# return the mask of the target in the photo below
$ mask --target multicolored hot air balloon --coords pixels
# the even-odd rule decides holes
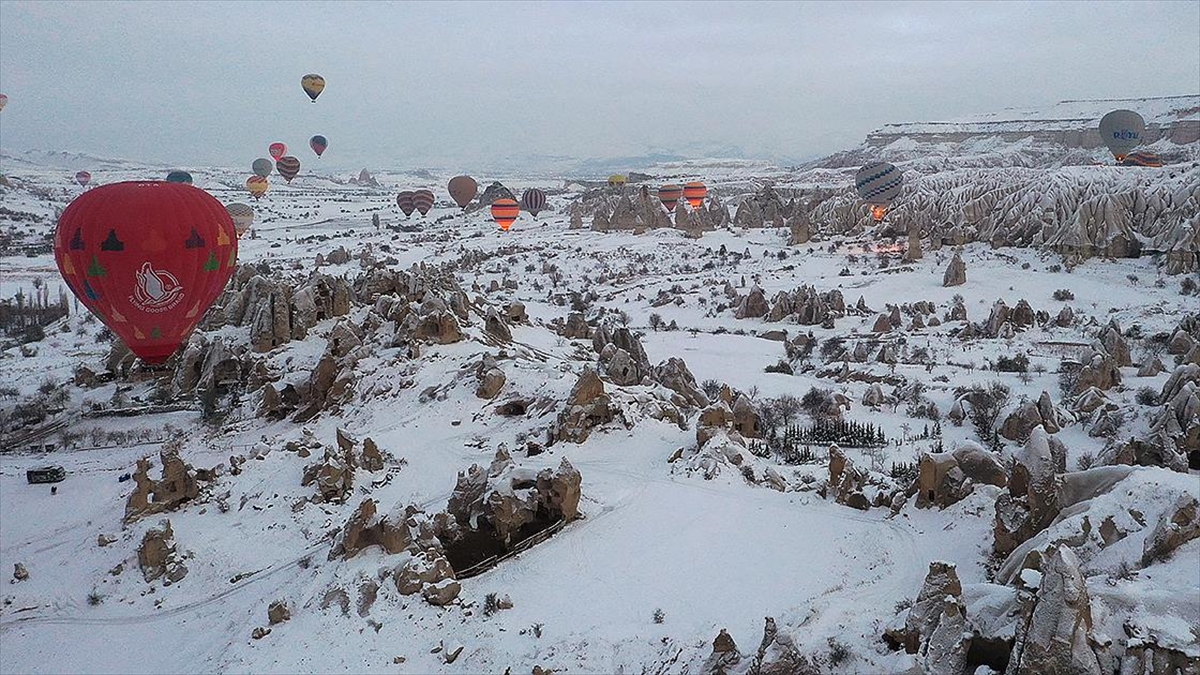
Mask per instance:
[[[110,328],[139,357],[148,364],[162,364],[183,344],[228,282],[237,262],[237,237],[233,221],[225,208],[207,192],[186,184],[149,181],[114,183],[90,190],[70,203],[59,219],[54,236],[56,262],[64,280],[81,302]]]
[[[414,198],[414,193],[411,191],[402,191],[397,196],[397,205],[407,218],[409,217],[415,209]]]
[[[193,184],[193,180],[192,175],[188,172],[180,170],[175,170],[168,173],[166,180],[167,182]]]
[[[1140,144],[1145,130],[1145,124],[1143,118],[1136,112],[1122,109],[1109,112],[1099,122],[1099,132],[1102,140],[1115,157],[1118,162],[1122,161],[1128,153]]]
[[[310,140],[310,147],[319,158],[326,149],[328,145],[327,139],[322,135],[314,135]]]
[[[262,176],[255,175],[248,178],[246,182],[247,189],[256,200],[260,199],[267,191],[269,186],[269,182],[267,178]]]
[[[301,167],[300,161],[293,156],[288,155],[280,158],[276,163],[276,167],[281,176],[283,176],[286,182],[290,184],[291,180],[297,176]]]
[[[92,177],[89,171],[83,170],[75,173],[75,179],[78,184],[83,187],[86,187],[91,180]]]
[[[545,192],[536,188],[529,188],[524,191],[521,198],[521,205],[523,209],[531,213],[535,219],[540,211],[545,208],[547,197]]]
[[[680,186],[671,184],[660,187],[658,197],[660,201],[667,210],[673,212],[679,200],[683,195],[684,190]]]
[[[274,167],[271,160],[264,158],[257,158],[252,164],[252,171],[254,174],[265,178],[269,176]]]
[[[302,88],[310,98],[312,103],[316,102],[317,97],[321,94],[325,87],[325,80],[321,75],[309,73],[303,76],[301,80]]]
[[[1164,166],[1162,159],[1155,153],[1147,151],[1136,151],[1128,154],[1120,162],[1120,166],[1136,166],[1156,168],[1160,168]]]
[[[902,174],[898,168],[888,162],[874,162],[864,166],[857,172],[855,180],[855,187],[861,199],[872,207],[872,217],[877,222],[881,221],[895,198],[899,196],[903,182]]]
[[[451,179],[448,184],[448,191],[451,197],[459,207],[464,209],[476,195],[478,191],[478,184],[471,176],[461,175]]]
[[[435,198],[432,191],[424,189],[413,192],[413,203],[416,210],[424,217],[434,205]]]
[[[4,94],[0,94],[0,111],[2,111],[7,104],[8,100],[8,96]]]
[[[269,145],[269,153],[272,159],[276,160],[276,161],[287,154],[287,145],[281,142],[276,142]]]
[[[625,185],[627,181],[627,176],[619,174],[614,174],[608,178],[607,182],[610,187],[616,187]]]
[[[693,181],[685,184],[683,191],[683,195],[693,209],[699,209],[707,195],[707,189],[704,183],[700,181]]]
[[[236,233],[239,238],[247,231],[253,222],[255,213],[253,209],[250,205],[241,202],[228,205],[226,209],[232,219]]]
[[[502,231],[508,231],[512,224],[519,216],[520,208],[515,200],[507,198],[502,198],[495,201],[491,206],[491,215]]]

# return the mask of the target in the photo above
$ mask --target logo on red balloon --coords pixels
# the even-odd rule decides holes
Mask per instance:
[[[150,313],[159,313],[168,311],[176,306],[183,300],[183,289],[174,275],[164,270],[157,270],[153,268],[150,262],[145,262],[139,271],[135,272],[135,283],[134,292],[130,299],[131,303],[140,310]]]

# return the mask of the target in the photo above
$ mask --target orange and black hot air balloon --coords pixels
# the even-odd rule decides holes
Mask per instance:
[[[674,211],[679,199],[683,196],[684,190],[680,186],[671,184],[660,187],[658,194],[661,203],[665,206],[668,211]]]
[[[704,183],[700,181],[693,181],[685,184],[683,191],[683,195],[693,209],[699,209],[707,195],[707,189]]]
[[[162,364],[184,343],[232,275],[237,259],[237,236],[233,220],[224,206],[207,192],[187,184],[149,181],[116,183],[91,189],[67,206],[57,224],[54,237],[56,263],[66,283],[83,304],[106,325],[139,357],[148,364]]]
[[[290,184],[291,180],[297,176],[301,168],[301,164],[297,157],[289,156],[280,157],[276,163],[276,168],[280,175],[284,177],[285,181]]]
[[[520,207],[515,200],[508,198],[502,198],[495,201],[491,207],[491,215],[502,231],[508,231],[512,224],[517,218],[520,212]]]

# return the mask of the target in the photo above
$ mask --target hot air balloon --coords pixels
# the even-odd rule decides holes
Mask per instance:
[[[536,218],[538,214],[545,206],[547,197],[545,192],[536,188],[529,188],[523,192],[521,199],[521,205],[523,209],[529,212]]]
[[[76,182],[81,186],[86,187],[91,180],[91,176],[90,172],[84,170],[76,173],[75,178]]]
[[[432,191],[424,189],[413,192],[413,203],[416,210],[423,216],[427,214],[434,204],[435,198]]]
[[[281,142],[276,142],[269,145],[269,153],[272,159],[276,160],[276,161],[287,154],[287,145]]]
[[[239,238],[247,231],[253,222],[255,214],[253,208],[249,205],[241,202],[228,205],[226,209],[232,219],[236,233]]]
[[[1136,166],[1158,168],[1163,167],[1163,162],[1159,156],[1155,153],[1147,151],[1130,152],[1124,159],[1120,161],[1120,166]]]
[[[609,177],[607,182],[610,187],[616,187],[625,185],[627,181],[626,175],[614,174]]]
[[[298,159],[289,155],[280,158],[276,163],[276,167],[281,176],[283,176],[288,183],[298,175],[301,165]]]
[[[414,197],[414,193],[411,191],[402,191],[397,196],[397,204],[406,217],[411,216],[411,213],[415,210]]]
[[[310,147],[319,158],[322,155],[328,145],[327,139],[322,135],[314,135],[310,140]]]
[[[180,170],[175,170],[168,173],[166,180],[167,182],[193,184],[193,180],[192,175],[188,172]]]
[[[902,173],[892,164],[885,162],[874,162],[864,166],[857,172],[855,182],[856,189],[861,199],[872,207],[872,217],[877,222],[882,220],[893,200],[899,196],[903,182]]]
[[[665,206],[668,211],[674,211],[679,199],[683,196],[683,188],[673,184],[660,187],[658,194],[661,203]]]
[[[1138,113],[1128,110],[1115,110],[1108,113],[1100,120],[1099,129],[1100,137],[1119,163],[1129,152],[1140,144],[1145,130],[1145,124],[1143,119]]]
[[[707,189],[704,183],[699,181],[693,181],[685,184],[683,191],[683,196],[694,210],[700,208],[707,194]]]
[[[495,201],[491,206],[491,215],[502,231],[508,231],[512,224],[519,216],[520,208],[515,200],[507,198],[502,198]]]
[[[267,191],[269,186],[269,182],[267,178],[262,176],[255,175],[248,178],[246,182],[247,189],[256,200],[260,199]]]
[[[254,174],[265,178],[269,176],[274,167],[273,163],[271,160],[264,158],[257,158],[252,164],[252,171]]]
[[[56,263],[66,283],[83,304],[102,321],[142,360],[149,364],[162,364],[183,344],[231,277],[237,258],[237,238],[232,219],[224,207],[208,193],[190,185],[150,181],[109,184],[92,189],[75,199],[60,216],[54,236]]]
[[[325,81],[323,77],[317,74],[310,74],[303,75],[301,82],[302,87],[305,92],[310,98],[312,103],[314,103],[325,87]]]
[[[478,192],[478,184],[472,177],[463,175],[450,179],[448,186],[448,191],[451,197],[459,207],[464,209],[468,205]]]
[[[0,93],[0,111],[2,111],[7,104],[8,100],[8,96]]]

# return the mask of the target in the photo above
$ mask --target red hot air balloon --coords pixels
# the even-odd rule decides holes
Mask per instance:
[[[665,185],[659,188],[658,196],[662,204],[669,211],[674,211],[675,207],[679,200],[683,195],[683,189],[676,185]]]
[[[299,160],[292,156],[285,156],[278,159],[276,163],[276,168],[280,175],[284,177],[285,181],[289,183],[298,175],[301,165]]]
[[[523,192],[521,199],[521,207],[532,214],[536,220],[538,214],[545,206],[547,197],[545,192],[536,188],[529,188]]]
[[[699,181],[695,181],[684,184],[683,196],[689,203],[693,210],[700,208],[707,195],[707,189],[704,183]]]
[[[328,145],[327,139],[322,135],[314,135],[310,140],[310,147],[319,158],[326,149]]]
[[[501,198],[492,203],[491,209],[491,213],[495,221],[503,231],[508,231],[512,224],[519,216],[520,208],[518,204],[515,200],[507,198]]]
[[[434,204],[434,195],[432,191],[426,189],[418,190],[413,193],[413,201],[415,209],[423,216],[427,215]]]
[[[77,183],[81,186],[86,187],[91,180],[92,177],[89,171],[80,171],[75,174],[75,179]]]
[[[73,201],[60,216],[54,236],[56,261],[63,278],[82,303],[124,341],[135,354],[150,365],[166,361],[189,336],[229,280],[237,261],[237,237],[232,219],[222,204],[205,191],[183,183],[154,182],[120,182],[93,188]]]
[[[287,145],[281,142],[271,143],[269,147],[269,155],[276,161],[287,154]]]
[[[414,193],[411,191],[402,191],[397,196],[397,205],[406,217],[410,217],[415,208],[414,199]]]

